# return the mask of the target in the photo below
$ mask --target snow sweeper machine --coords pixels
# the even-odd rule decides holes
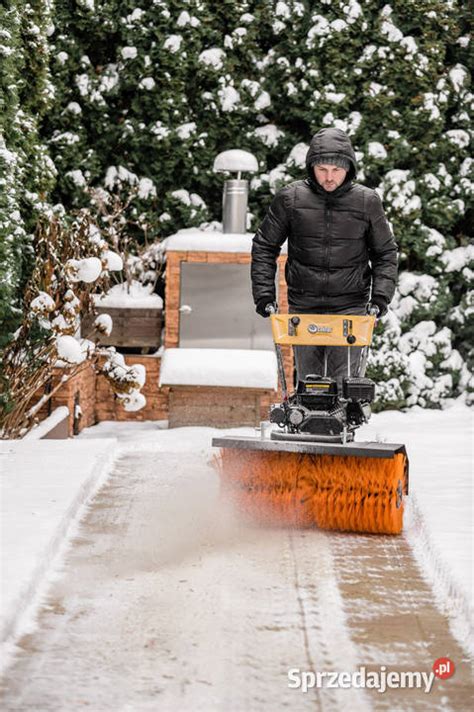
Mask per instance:
[[[258,437],[229,436],[213,438],[212,445],[221,449],[217,461],[223,489],[239,510],[258,522],[271,526],[312,527],[357,532],[396,534],[401,532],[403,524],[404,495],[408,494],[408,460],[404,444],[354,441],[355,430],[369,420],[375,392],[375,382],[360,375],[351,376],[351,346],[363,347],[358,374],[363,374],[376,320],[375,314],[361,315],[278,314],[272,310],[270,318],[276,354],[282,401],[271,406],[269,417],[271,428],[266,429],[263,423]],[[282,345],[347,346],[347,375],[340,388],[335,380],[327,375],[327,358],[324,374],[308,374],[292,394],[288,393],[281,349]]]

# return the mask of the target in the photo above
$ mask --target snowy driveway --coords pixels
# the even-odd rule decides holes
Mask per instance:
[[[217,477],[208,463],[208,453],[183,446],[182,451],[133,452],[120,458],[111,476],[92,503],[40,616],[38,631],[21,639],[20,656],[7,675],[2,709],[40,711],[89,709],[95,712],[192,711],[365,710],[465,710],[469,699],[469,669],[444,617],[435,609],[430,591],[419,575],[405,538],[342,535],[311,531],[262,530],[243,525],[219,499]],[[374,671],[384,665],[391,670],[430,671],[435,658],[447,655],[458,664],[455,678],[435,682],[429,695],[421,690],[394,690],[328,689],[304,692],[288,687],[288,669],[351,672],[363,665]]]

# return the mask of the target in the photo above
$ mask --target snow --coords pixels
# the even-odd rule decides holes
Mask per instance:
[[[433,277],[429,275],[412,273],[407,271],[404,271],[399,274],[398,290],[403,297],[413,293],[419,303],[428,303],[433,300],[433,295],[436,296],[437,280]]]
[[[170,130],[165,126],[163,124],[161,121],[156,121],[150,128],[150,132],[160,140],[166,138],[170,134]]]
[[[261,111],[271,106],[271,98],[269,93],[263,90],[257,98],[254,103],[254,107],[256,111]]]
[[[139,88],[142,88],[149,91],[153,89],[156,85],[155,80],[151,77],[145,77],[140,81],[139,86]]]
[[[107,244],[103,238],[101,231],[95,224],[91,223],[89,227],[89,233],[88,240],[93,244],[103,247]]]
[[[224,86],[218,90],[217,94],[219,98],[222,110],[230,112],[234,110],[239,106],[241,102],[241,98],[239,93],[234,87],[230,86]]]
[[[179,52],[183,39],[181,35],[172,34],[168,37],[163,44],[163,48],[169,50],[173,53]]]
[[[132,24],[140,21],[145,13],[145,11],[139,8],[135,8],[131,14],[125,17],[125,23],[130,24]]]
[[[369,95],[373,97],[378,95],[384,88],[384,86],[379,83],[372,81],[371,82],[369,86]]]
[[[80,138],[78,134],[69,131],[60,133],[62,132],[55,131],[50,141],[57,142],[62,142],[67,145],[73,145],[79,142]]]
[[[291,11],[288,5],[284,2],[278,1],[274,10],[275,15],[278,17],[282,17],[285,19],[290,19],[291,15]]]
[[[196,130],[197,126],[195,122],[189,122],[180,125],[176,127],[176,132],[179,138],[182,140],[188,139]]]
[[[340,103],[345,99],[346,95],[345,93],[339,92],[329,91],[325,91],[325,95],[326,100],[332,103],[338,104]]]
[[[143,650],[143,630],[131,616],[145,598],[164,603],[164,617],[156,635],[177,637],[173,626],[178,619],[183,643],[189,650],[189,639],[200,646],[192,664],[213,671],[213,650],[222,658],[221,650],[205,630],[216,631],[213,621],[222,609],[225,616],[236,610],[236,619],[245,630],[237,651],[231,647],[234,668],[246,656],[253,665],[255,658],[248,646],[250,636],[260,644],[268,643],[270,630],[284,631],[258,659],[271,659],[270,670],[258,667],[258,678],[279,682],[270,671],[287,669],[293,659],[275,667],[271,650],[297,651],[291,636],[295,630],[301,641],[301,620],[296,616],[287,580],[283,576],[271,593],[266,589],[289,560],[287,532],[263,529],[242,534],[220,531],[220,515],[226,522],[229,514],[214,507],[217,481],[206,463],[212,455],[211,440],[216,435],[260,435],[250,428],[220,430],[202,427],[166,429],[166,422],[105,422],[84,431],[78,439],[65,441],[0,441],[2,545],[2,629],[5,651],[12,653],[14,637],[32,630],[36,613],[52,581],[59,578],[66,548],[78,532],[76,522],[90,510],[83,506],[107,479],[113,458],[126,455],[112,489],[123,494],[125,505],[122,519],[105,519],[108,529],[94,530],[96,542],[90,556],[95,566],[99,555],[107,556],[112,525],[120,532],[119,548],[126,540],[127,571],[144,574],[138,579],[106,576],[100,583],[108,596],[96,613],[120,639],[117,644],[134,651],[133,630],[140,629],[137,644]],[[441,612],[448,617],[453,635],[467,648],[472,592],[472,412],[459,401],[445,411],[414,409],[407,412],[388,411],[373,416],[369,424],[359,431],[358,439],[406,443],[410,464],[410,492],[407,504],[404,535]],[[389,537],[365,537],[314,531],[289,533],[293,547],[299,547],[297,576],[301,582],[299,603],[312,627],[321,628],[321,635],[308,637],[315,669],[351,669],[356,660],[370,661],[372,649],[377,653],[374,663],[400,663],[398,644],[384,638],[384,658],[376,640],[365,639],[356,647],[346,625],[350,617],[361,631],[365,611],[358,610],[357,587],[359,572],[350,568],[352,550],[361,562],[360,545],[380,556],[387,547],[397,555]],[[124,610],[125,622],[117,620],[117,585],[137,588],[137,599]],[[195,547],[204,501],[209,525],[217,535],[216,547],[208,537],[204,540],[211,550]],[[91,581],[74,568],[73,595],[84,612],[84,594]],[[169,539],[171,530],[175,535],[163,566],[156,565],[161,537]],[[65,626],[75,645],[81,645],[70,611]],[[229,568],[246,581],[249,588],[238,587],[238,596],[231,596],[238,579],[228,579]],[[131,503],[142,495],[149,504],[149,509],[139,509],[131,519]],[[412,601],[408,595],[398,613],[411,621]],[[197,589],[197,596],[184,598],[177,580]],[[350,596],[343,599],[339,581],[350,583]],[[116,647],[106,668],[117,668]],[[345,559],[349,581],[336,567]],[[328,709],[347,709],[348,697],[338,705],[330,704]],[[248,618],[248,600],[255,600],[255,614]],[[192,704],[185,709],[212,709],[207,697],[208,706]],[[365,616],[381,616],[377,604]],[[121,535],[130,528],[134,537],[124,540]],[[359,700],[353,709],[371,709]],[[83,632],[89,646],[91,629]],[[384,581],[375,581],[380,594]],[[230,616],[222,629],[229,632]],[[176,596],[176,611],[169,608]],[[105,647],[108,651],[111,640],[105,637]],[[388,625],[393,611],[387,607]],[[178,652],[177,666],[185,658]],[[428,643],[418,638],[414,646]],[[146,591],[148,580],[155,590]],[[167,601],[161,594],[171,590]],[[118,549],[116,561],[123,562]],[[193,666],[194,678],[201,679]],[[316,645],[322,639],[322,652]],[[414,647],[403,647],[410,654]]]
[[[374,158],[379,159],[383,159],[387,158],[387,153],[383,145],[379,142],[374,141],[368,143],[367,149],[368,155]]]
[[[460,129],[453,129],[445,132],[445,136],[447,137],[450,142],[456,145],[460,148],[463,149],[468,147],[470,143],[470,137],[468,132],[464,130]]]
[[[179,16],[177,22],[177,27],[183,27],[189,24],[193,27],[197,27],[201,24],[200,20],[194,16],[190,16],[187,11],[182,11]]]
[[[459,93],[467,82],[469,75],[467,68],[460,64],[456,64],[448,73],[448,75],[453,85],[455,92]]]
[[[105,295],[93,295],[95,306],[115,308],[140,308],[163,309],[163,299],[157,294],[153,294],[153,285],[143,285],[136,281],[132,281],[129,287],[127,283],[114,285]]]
[[[55,408],[47,418],[34,427],[24,436],[23,441],[32,440],[38,440],[43,438],[51,430],[69,416],[69,410],[67,406],[60,406]]]
[[[344,30],[348,27],[348,23],[345,21],[341,19],[337,19],[332,21],[331,20],[330,26],[334,31],[339,32],[343,31]]]
[[[410,36],[405,36],[399,43],[406,48],[407,54],[409,59],[413,58],[411,55],[418,53],[418,47],[414,38]]]
[[[465,266],[470,264],[474,259],[474,245],[470,244],[471,245],[462,246],[443,252],[441,259],[442,259],[444,266],[445,272],[461,271]]]
[[[405,518],[405,535],[428,582],[433,588],[438,606],[445,614],[450,616],[458,638],[466,645],[466,623],[472,616],[472,546],[473,520],[472,501],[473,487],[471,473],[473,412],[458,400],[452,407],[445,410],[426,410],[416,407],[404,413],[391,410],[373,415],[369,423],[358,431],[357,441],[370,440],[405,443],[410,463],[410,490]],[[208,428],[183,428],[163,430],[150,423],[109,423],[101,424],[84,432],[81,437],[116,437],[129,448],[138,451],[211,453],[210,442],[215,434],[232,434],[251,435],[256,433],[247,427],[223,432]]]
[[[82,113],[82,109],[80,105],[76,102],[69,102],[66,107],[66,110],[75,115],[78,115]]]
[[[120,399],[125,410],[132,411],[137,411],[143,408],[146,404],[146,398],[140,391],[146,380],[146,368],[141,364],[135,364],[128,366],[125,362],[124,356],[116,351],[112,346],[107,349],[107,359],[102,367],[102,371],[113,384],[116,397]]]
[[[121,51],[121,55],[123,59],[135,59],[137,56],[137,48],[135,47],[123,47]]]
[[[403,34],[393,23],[388,20],[384,20],[381,25],[381,33],[387,36],[388,41],[396,43],[401,41],[403,38]]]
[[[200,53],[198,57],[198,61],[217,70],[222,68],[226,55],[224,51],[220,48],[209,48]]]
[[[86,187],[87,183],[86,179],[81,169],[77,169],[66,172],[65,176],[71,179],[74,184],[79,187]]]
[[[122,166],[111,166],[107,169],[104,183],[105,187],[111,190],[118,184],[122,182],[132,185],[136,185],[138,182],[138,176],[124,167]]]
[[[157,193],[156,188],[152,180],[148,178],[140,178],[138,182],[138,197],[144,200],[151,198],[156,197]]]
[[[166,238],[162,242],[163,246],[166,251],[195,251],[249,253],[251,252],[252,244],[254,233],[223,233],[219,230],[209,230],[197,228],[184,228]],[[287,242],[285,242],[282,248],[281,252],[286,253]]]
[[[125,411],[129,412],[133,412],[138,411],[143,408],[146,404],[146,399],[144,395],[140,392],[136,391],[132,391],[131,393],[123,394],[117,394]]]
[[[421,209],[421,197],[415,194],[416,187],[416,183],[414,179],[410,178],[410,170],[395,169],[386,173],[382,182],[386,194],[387,202],[391,204],[392,208],[400,211],[402,215],[409,215],[412,211],[417,211]]]
[[[113,328],[113,321],[109,314],[103,314],[99,315],[94,321],[94,325],[97,331],[109,337],[112,332]]]
[[[121,256],[111,250],[107,250],[100,256],[105,263],[106,270],[113,271],[121,271],[123,268],[123,261]]]
[[[267,124],[267,125],[256,128],[253,132],[254,135],[262,141],[265,145],[270,147],[278,145],[279,139],[285,135],[284,132],[279,129],[273,124]]]
[[[30,306],[31,310],[36,314],[45,314],[54,311],[55,307],[55,303],[49,294],[42,291],[40,291],[38,295],[31,301]]]
[[[57,336],[56,343],[56,348],[59,359],[68,364],[77,364],[82,362],[84,358],[80,343],[72,336],[66,335]]]
[[[287,159],[286,164],[289,166],[294,166],[301,169],[305,169],[306,157],[309,148],[308,144],[302,142],[295,145],[290,152]]]
[[[277,389],[277,366],[275,352],[260,350],[171,348],[165,349],[162,359],[160,373],[160,385],[198,385]]]
[[[82,281],[87,283],[91,283],[97,280],[102,271],[102,263],[100,259],[96,257],[90,257],[77,260],[73,259],[68,260],[65,265],[65,269],[71,282],[75,282]]]
[[[362,9],[360,4],[355,0],[349,0],[342,8],[343,12],[347,15],[347,22],[350,24],[354,23],[362,14]]]
[[[434,588],[439,607],[447,614],[453,616],[453,625],[458,626],[457,637],[466,644],[466,624],[472,618],[473,580],[473,495],[472,475],[473,411],[458,400],[451,408],[442,411],[413,408],[406,413],[387,411],[373,416],[368,425],[361,429],[358,439],[406,443],[410,465],[410,496],[412,519],[407,518],[407,536],[424,574]]]
[[[426,186],[436,193],[441,189],[441,183],[437,177],[432,173],[428,173],[424,175],[423,180]]]
[[[0,441],[1,575],[0,638],[4,652],[8,652],[9,639],[31,628],[33,615],[39,603],[55,560],[59,557],[65,541],[72,533],[71,524],[80,513],[81,507],[94,493],[106,474],[113,458],[116,440],[110,439],[96,439],[92,442],[75,440],[40,440]],[[3,654],[3,663],[8,662]]]
[[[250,152],[239,149],[229,149],[218,154],[215,159],[213,165],[213,171],[217,172],[221,171],[242,172],[254,172],[258,171],[258,162],[255,156]]]
[[[424,99],[423,102],[423,108],[429,112],[431,121],[435,121],[440,118],[441,114],[438,104],[442,103],[440,95],[435,94],[431,92],[427,92],[422,95]]]
[[[323,37],[329,33],[329,22],[324,16],[320,15],[313,15],[311,20],[315,23],[310,29],[308,33],[306,43],[308,48],[310,49],[314,48],[317,44],[315,38],[319,37]]]

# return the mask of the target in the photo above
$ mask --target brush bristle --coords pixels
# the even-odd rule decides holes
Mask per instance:
[[[223,448],[215,461],[224,491],[229,494],[239,510],[256,521],[269,526],[317,527],[345,531],[399,534],[403,524],[403,504],[400,493],[405,486],[405,455],[397,454],[392,459],[359,457],[252,451]]]

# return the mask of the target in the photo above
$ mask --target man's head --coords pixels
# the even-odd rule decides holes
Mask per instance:
[[[350,163],[348,159],[343,156],[327,154],[322,154],[318,156],[313,164],[313,169],[316,180],[326,191],[331,192],[337,189],[345,180],[350,167]]]

